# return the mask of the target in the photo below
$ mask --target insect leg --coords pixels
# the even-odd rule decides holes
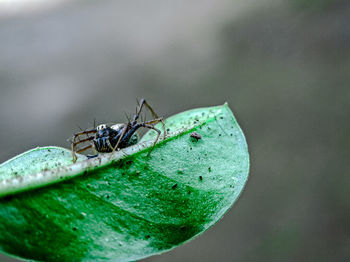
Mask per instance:
[[[80,136],[85,134],[86,135],[92,133],[96,133],[96,130],[91,130],[87,131],[84,131],[74,134],[73,139],[72,143],[71,141],[71,146],[73,159],[73,163],[75,163],[77,159],[75,152],[75,149],[78,144],[93,140],[94,138],[93,136],[85,139],[76,141],[76,139]]]
[[[160,118],[159,118],[152,120],[144,122],[144,124],[149,125],[154,125],[160,122],[162,123],[163,131],[163,139],[167,138],[166,137],[165,123],[164,122],[162,117]]]
[[[162,117],[161,118],[157,115],[153,109],[147,102],[144,98],[142,98],[139,104],[139,108],[136,113],[133,120],[132,125],[135,125],[138,119],[143,108],[143,106],[146,106],[150,111],[155,119],[155,122],[151,122],[153,121],[152,119],[150,123],[144,122],[146,124],[155,124],[159,122],[162,122],[163,129],[164,133],[163,134],[165,140],[166,136],[165,124]]]
[[[73,140],[74,142],[76,138],[82,135],[87,134],[96,133],[96,129],[91,129],[93,130],[87,130],[76,133],[73,135]]]
[[[76,153],[80,153],[87,150],[88,149],[93,147],[93,145],[91,144],[83,148],[78,150],[77,152],[76,150]]]
[[[144,105],[149,109],[152,114],[154,118],[159,118],[157,114],[154,111],[152,107],[148,104],[144,98],[143,97],[140,101],[139,108],[136,113],[133,120],[133,123],[135,123],[139,117]]]
[[[75,163],[77,159],[77,157],[75,153],[76,151],[76,149],[75,149],[78,144],[93,140],[94,138],[95,137],[90,137],[82,140],[76,141],[78,142],[73,141],[71,146],[72,150],[73,159],[73,163]],[[77,153],[84,151],[89,148],[82,148],[85,150],[81,150],[83,149],[77,151]]]
[[[161,134],[161,131],[153,126],[151,125],[150,125],[143,123],[142,126],[143,127],[155,130],[158,134],[154,142],[152,147],[147,156],[148,157],[149,157],[155,146]]]
[[[119,138],[117,142],[117,143],[113,149],[112,147],[113,152],[117,149],[119,145],[127,130],[127,125],[125,125],[125,127],[123,129],[122,133]]]
[[[110,140],[109,141],[109,137],[106,137],[106,141],[105,139],[106,143],[111,150],[114,151],[113,145],[112,147]]]

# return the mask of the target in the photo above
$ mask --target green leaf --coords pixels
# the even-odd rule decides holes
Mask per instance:
[[[130,261],[161,253],[177,246],[202,233],[219,220],[238,198],[248,178],[249,158],[245,138],[227,104],[220,106],[190,110],[171,117],[166,120],[167,138],[157,144],[149,157],[147,155],[153,143],[155,135],[153,131],[146,133],[139,144],[111,154],[104,154],[97,158],[87,160],[80,154],[78,163],[72,164],[71,151],[56,147],[37,148],[16,157],[0,165],[0,251],[9,254],[27,259],[51,261],[92,261],[101,260]],[[194,131],[201,135],[201,139],[197,140],[190,135]]]

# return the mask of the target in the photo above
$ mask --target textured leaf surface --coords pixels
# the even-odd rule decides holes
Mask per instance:
[[[79,162],[71,166],[70,151],[56,147],[42,148],[27,152],[2,164],[0,170],[0,251],[28,259],[54,261],[94,261],[103,260],[126,261],[134,260],[160,253],[175,247],[201,233],[218,221],[237,199],[247,181],[249,166],[249,159],[246,142],[243,134],[227,105],[196,109],[181,113],[166,120],[168,138],[156,145],[148,159],[147,154],[155,135],[152,131],[145,135],[140,144],[112,154],[106,154],[98,158],[85,161],[82,155]],[[203,137],[197,141],[189,135],[194,131]]]
[[[67,165],[72,164],[72,151],[62,148],[52,146],[50,147],[40,147],[30,150],[15,157],[5,162],[0,165],[0,181],[1,181],[15,177],[24,177],[28,175],[36,173],[61,167]],[[85,160],[88,158],[86,156],[78,154],[78,161]]]

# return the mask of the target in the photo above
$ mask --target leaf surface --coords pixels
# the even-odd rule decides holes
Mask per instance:
[[[98,158],[87,160],[81,154],[77,163],[72,165],[70,150],[54,147],[39,148],[20,155],[0,165],[0,251],[27,259],[51,261],[130,261],[161,253],[185,242],[203,232],[219,220],[238,198],[248,178],[249,158],[245,138],[227,104],[220,106],[190,110],[171,117],[166,120],[167,138],[159,142],[147,158],[147,155],[153,143],[156,133],[152,131],[146,133],[139,144],[111,154],[105,154]],[[198,140],[190,136],[193,131],[200,134],[202,138]]]

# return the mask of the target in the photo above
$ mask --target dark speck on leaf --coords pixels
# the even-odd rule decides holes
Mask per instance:
[[[231,136],[233,136],[232,132],[230,135]]]
[[[186,226],[181,226],[180,228],[181,230],[185,230],[186,228]]]
[[[197,140],[197,141],[202,138],[202,136],[196,132],[192,132],[190,135],[190,137],[191,137]]]
[[[221,119],[223,119],[222,115],[220,118]]]
[[[211,172],[211,167],[208,167],[208,171]]]
[[[145,238],[148,239],[150,238],[150,235],[146,235]]]
[[[130,160],[126,162],[127,165],[131,165],[133,162],[133,160]]]
[[[188,191],[188,194],[191,194],[191,191]]]
[[[221,136],[221,134],[218,135]]]
[[[172,187],[172,189],[176,189],[177,188],[177,184],[174,184]]]
[[[166,131],[169,132],[170,130],[171,129],[167,128]]]
[[[77,231],[77,227],[73,227],[73,229],[72,227],[73,231]]]
[[[200,175],[199,178],[202,182],[203,178],[202,175],[201,177]]]

